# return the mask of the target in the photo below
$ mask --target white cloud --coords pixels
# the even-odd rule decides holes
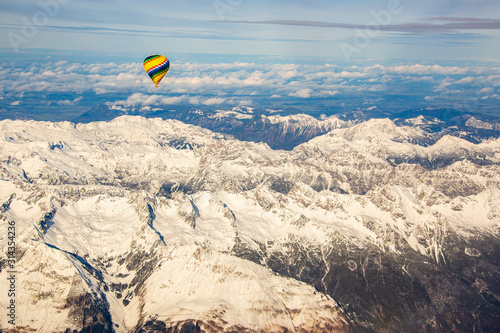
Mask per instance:
[[[141,93],[135,93],[127,98],[127,100],[118,102],[115,104],[119,104],[127,106],[132,106],[144,104],[146,99],[152,97]],[[157,96],[159,95],[154,95]]]
[[[448,90],[448,87],[454,84],[454,80],[450,79],[451,78],[447,78],[443,80],[442,80],[440,84],[433,90],[436,92],[440,92],[440,91],[444,92]]]
[[[323,90],[317,95],[320,97],[327,97],[334,96],[339,94],[341,93],[337,90]]]
[[[79,97],[72,100],[63,100],[57,101],[57,104],[60,105],[74,105],[76,104],[83,99],[83,97]]]
[[[455,89],[453,90],[447,90],[443,92],[443,95],[448,94],[462,94],[465,92],[462,90]]]
[[[194,105],[199,105],[201,102],[199,97],[192,97],[188,98],[188,100],[189,104]]]
[[[154,106],[161,106],[182,104],[201,105],[199,104],[210,106],[224,104],[227,100],[226,98],[216,97],[202,99],[198,96],[192,97],[188,97],[187,95],[175,96],[168,96],[155,94],[151,95],[140,93],[134,93],[125,100],[105,103],[109,106],[115,109],[123,110],[129,108],[142,108]]]
[[[54,76],[58,75],[54,72],[50,70],[49,71],[45,71],[41,74],[48,76]]]
[[[379,84],[377,85],[375,85],[369,86],[367,90],[373,92],[379,92],[386,91],[388,90],[387,86]]]
[[[401,76],[401,79],[408,82],[423,82],[427,81],[429,82],[434,81],[434,78],[431,76]]]
[[[241,107],[242,106],[249,106],[253,104],[253,101],[251,100],[239,100],[237,103],[237,105]]]
[[[363,78],[367,76],[367,74],[366,73],[354,72],[342,71],[338,76],[342,78]]]
[[[310,98],[313,91],[312,89],[306,88],[307,89],[302,89],[297,91],[293,93],[288,94],[289,96],[303,98]]]
[[[288,79],[295,77],[299,75],[299,72],[296,70],[291,70],[289,71],[281,71],[277,73],[281,78]]]
[[[274,71],[292,71],[297,69],[298,67],[298,65],[294,64],[274,64],[272,65],[271,66],[271,70]]]
[[[461,74],[465,74],[470,70],[466,67],[451,66],[429,65],[425,65],[416,64],[412,65],[404,65],[387,67],[378,65],[370,68],[380,70],[383,72],[393,73],[400,74],[417,74],[421,75],[426,74],[439,74],[444,75]]]
[[[209,106],[210,105],[219,105],[225,102],[226,100],[225,98],[213,97],[215,98],[210,98],[203,101],[202,104]]]
[[[187,100],[186,95],[169,97],[170,96],[156,95],[148,95],[140,93],[134,93],[125,100],[123,101],[117,101],[113,103],[108,103],[108,105],[130,107],[135,107],[154,106],[167,105],[178,104]]]
[[[461,79],[456,82],[456,84],[470,84],[474,83],[477,79],[478,78],[474,77],[468,76],[470,77],[466,77]]]

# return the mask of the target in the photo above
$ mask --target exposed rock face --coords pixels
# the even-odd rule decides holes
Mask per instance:
[[[319,290],[324,291],[339,301],[347,312],[354,315],[358,323],[369,331],[377,332],[383,329],[411,332],[434,331],[444,332],[493,331],[497,328],[498,310],[498,266],[489,260],[475,261],[463,258],[465,246],[470,244],[463,242],[455,243],[451,237],[445,242],[453,244],[453,248],[443,248],[443,255],[448,259],[447,263],[438,264],[421,255],[417,254],[410,249],[399,255],[389,254],[377,248],[361,249],[352,248],[338,252],[334,250],[321,263],[322,255],[321,250],[302,249],[296,246],[289,250],[286,260],[279,254],[273,254],[266,263],[281,274],[291,276],[314,285]],[[316,264],[312,270],[306,262]],[[490,253],[494,259],[498,254]],[[337,248],[345,248],[339,244]],[[496,291],[489,290],[494,287]]]
[[[420,127],[398,127],[388,120],[373,120],[357,125],[344,123],[290,151],[274,151],[266,145],[227,139],[222,135],[174,121],[123,116],[108,123],[73,124],[1,121],[0,176],[0,237],[1,255],[0,290],[7,288],[7,221],[16,222],[17,317],[15,327],[0,315],[0,328],[5,332],[26,331],[57,332],[73,331],[136,332],[486,332],[500,330],[500,190],[499,139],[476,144],[445,135],[433,145],[422,146],[413,144],[428,134]],[[5,293],[0,296],[2,307],[10,301]]]

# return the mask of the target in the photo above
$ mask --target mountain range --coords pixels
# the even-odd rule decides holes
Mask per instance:
[[[243,141],[264,142],[274,149],[291,150],[297,146],[317,136],[325,134],[334,129],[351,126],[372,119],[389,119],[399,126],[411,126],[420,128],[428,133],[424,141],[413,142],[422,145],[432,145],[445,135],[449,135],[463,138],[474,143],[479,143],[485,139],[498,138],[500,134],[500,118],[496,116],[447,108],[430,107],[403,111],[393,113],[382,110],[375,106],[364,109],[334,114],[329,117],[323,114],[318,117],[304,114],[302,110],[291,107],[279,110],[245,107],[234,107],[230,109],[198,108],[176,106],[173,110],[161,108],[156,109],[131,107],[127,108],[117,107],[110,105],[98,105],[73,119],[68,119],[76,123],[87,123],[97,121],[109,121],[117,117],[125,115],[133,115],[151,118],[174,119],[210,130],[214,132],[226,134]]]
[[[12,326],[5,315],[0,316],[0,328],[5,332],[423,332],[494,332],[500,330],[500,142],[496,120],[442,110],[412,112],[379,119],[369,116],[375,109],[319,119],[304,115],[286,115],[243,108],[209,113],[188,111],[175,114],[121,115],[110,108],[99,122],[89,113],[77,122],[0,121],[0,175],[0,290],[9,289],[7,246],[9,221],[16,226],[16,324]],[[0,296],[4,310],[10,300],[5,291]]]

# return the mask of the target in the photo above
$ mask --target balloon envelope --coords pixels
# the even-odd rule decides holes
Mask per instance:
[[[157,88],[159,83],[166,74],[168,72],[170,64],[168,59],[161,55],[152,55],[145,58],[143,65],[147,73],[155,84]]]

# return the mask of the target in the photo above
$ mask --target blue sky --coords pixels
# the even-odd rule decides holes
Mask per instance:
[[[313,1],[291,0],[285,1],[215,0],[151,1],[113,0],[3,0],[0,6],[0,47],[7,49],[47,49],[109,52],[126,54],[151,53],[203,53],[248,55],[325,57],[342,61],[354,61],[358,59],[399,60],[421,61],[446,59],[500,61],[500,2],[496,0],[397,0]]]
[[[228,110],[244,107],[278,110],[293,108],[318,116],[375,107],[392,112],[424,107],[450,107],[472,112],[498,113],[500,95],[500,0],[403,0],[307,1],[299,0],[277,1],[223,0],[146,1],[86,0],[2,0],[0,7],[0,118],[24,118],[28,113],[35,119],[70,120],[99,104],[124,111],[141,110],[147,113],[156,109],[205,108]],[[171,61],[170,71],[157,90],[142,68],[142,59],[151,54],[165,54]]]

